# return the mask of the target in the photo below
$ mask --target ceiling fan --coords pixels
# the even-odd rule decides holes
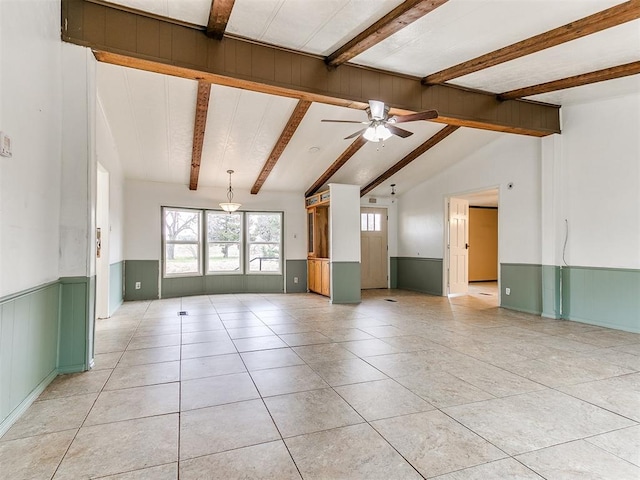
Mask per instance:
[[[389,107],[380,101],[370,100],[369,105],[366,109],[368,117],[368,121],[335,120],[329,120],[323,119],[322,122],[329,122],[363,124],[368,126],[344,138],[349,139],[357,137],[361,135],[366,139],[370,141],[377,142],[386,140],[394,135],[404,138],[408,137],[414,133],[395,126],[396,123],[402,123],[423,120],[430,120],[438,117],[437,111],[433,110],[429,110],[412,114],[402,115],[398,115],[388,118]]]

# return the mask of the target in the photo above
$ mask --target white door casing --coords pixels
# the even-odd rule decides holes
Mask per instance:
[[[449,264],[449,294],[466,294],[468,291],[468,264],[469,234],[468,221],[469,203],[467,200],[456,198],[449,198],[449,220],[448,254]]]

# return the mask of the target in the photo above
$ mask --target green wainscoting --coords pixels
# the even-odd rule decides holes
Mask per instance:
[[[640,270],[572,266],[562,268],[562,316],[567,319],[595,325],[623,330],[631,332],[640,333]]]
[[[551,265],[541,265],[542,285],[542,316],[549,318],[556,319],[561,318],[561,286],[560,288],[561,271],[560,267]]]
[[[0,436],[4,433],[37,397],[57,374],[58,331],[60,298],[60,283],[56,281],[0,299]]]
[[[303,293],[307,291],[307,262],[306,258],[301,260],[286,260],[286,293]],[[298,278],[298,283],[295,283],[293,279]]]
[[[125,291],[125,301],[146,300],[151,300],[159,298],[158,279],[159,281],[159,267],[160,265],[158,260],[125,260],[124,265]],[[141,286],[140,290],[135,288],[136,282],[140,282]]]
[[[526,264],[504,263],[500,265],[501,271],[501,306],[507,308],[515,310],[538,315],[542,313],[542,265],[536,264]],[[510,288],[510,295],[506,294],[506,288]]]
[[[284,275],[239,275],[210,275],[191,277],[184,277],[166,278],[162,279],[162,298],[167,298],[196,295],[211,294],[246,293],[284,293]]]
[[[124,298],[124,293],[123,289],[124,281],[124,262],[121,261],[116,263],[110,264],[109,275],[109,317],[122,305]]]
[[[398,257],[390,257],[390,263],[389,288],[394,289],[398,288]]]
[[[93,357],[90,345],[93,341],[93,328],[95,313],[95,277],[62,277],[60,281],[60,298],[58,344],[58,373],[72,373],[79,372],[89,369],[89,360]],[[91,338],[91,342],[87,341]]]
[[[421,292],[439,296],[443,295],[442,285],[443,279],[443,260],[436,258],[404,257],[396,257],[397,269],[397,285],[395,288]]]
[[[360,262],[331,262],[331,302],[334,304],[349,304],[361,302],[361,266]]]

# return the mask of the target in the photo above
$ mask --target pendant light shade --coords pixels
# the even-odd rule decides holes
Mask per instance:
[[[227,193],[227,201],[219,204],[222,209],[223,210],[229,213],[235,212],[241,207],[241,203],[235,203],[231,200],[233,200],[233,192],[231,182],[231,175],[235,172],[232,170],[226,170],[229,175],[229,185]]]

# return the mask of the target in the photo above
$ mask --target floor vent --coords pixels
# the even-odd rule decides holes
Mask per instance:
[[[394,299],[385,299],[385,301],[392,302],[396,303],[398,301]]]
[[[179,311],[178,314],[180,316],[188,316],[188,312],[186,311]]]

